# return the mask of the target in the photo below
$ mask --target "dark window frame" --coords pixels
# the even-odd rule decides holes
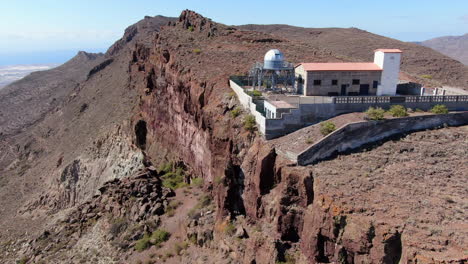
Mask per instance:
[[[378,88],[379,81],[373,81],[372,89],[373,88]]]
[[[335,86],[338,85],[338,80],[335,79],[331,81],[331,85]]]
[[[360,85],[360,79],[352,79],[352,85]]]
[[[317,79],[316,79],[314,80],[313,81],[313,85],[316,86],[321,86],[321,80]]]

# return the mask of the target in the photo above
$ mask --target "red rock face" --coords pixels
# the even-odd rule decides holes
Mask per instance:
[[[182,14],[178,22],[163,29],[161,33],[155,35],[152,47],[136,45],[130,67],[132,86],[141,92],[138,114],[134,118],[134,124],[145,121],[147,128],[145,151],[154,160],[181,159],[194,174],[202,176],[217,202],[219,220],[229,216],[233,219],[239,215],[245,215],[249,223],[262,226],[269,231],[263,231],[272,243],[262,243],[256,239],[246,240],[245,263],[272,263],[292,245],[300,249],[300,254],[307,263],[328,262],[353,263],[397,263],[403,258],[409,261],[413,257],[404,255],[400,230],[384,224],[377,225],[367,216],[357,216],[347,213],[327,195],[315,181],[310,168],[296,166],[277,156],[275,150],[262,139],[251,135],[239,128],[239,122],[224,114],[230,109],[225,99],[229,90],[223,80],[227,80],[227,75],[217,75],[215,70],[203,72],[194,65],[205,60],[203,56],[194,55],[193,44],[185,46],[183,39],[208,44],[207,39],[224,32],[219,25],[188,10]],[[197,33],[187,38],[185,34],[192,31]],[[174,34],[169,39],[165,34]]]

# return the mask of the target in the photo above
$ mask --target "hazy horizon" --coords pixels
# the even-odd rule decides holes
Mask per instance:
[[[336,27],[348,28],[355,27],[380,35],[404,41],[422,41],[437,37],[462,35],[468,32],[468,2],[459,0],[450,1],[450,6],[440,1],[411,1],[394,0],[391,4],[369,0],[354,1],[350,2],[337,0],[325,1],[312,1],[300,0],[293,5],[287,4],[283,1],[254,1],[239,0],[234,3],[208,0],[202,2],[185,0],[176,2],[140,0],[131,2],[105,0],[97,2],[90,1],[70,2],[51,0],[33,1],[19,0],[17,1],[3,1],[0,5],[3,14],[0,20],[0,56],[0,65],[7,65],[41,63],[62,63],[73,57],[80,50],[91,52],[103,52],[123,35],[125,28],[139,21],[146,15],[161,15],[171,17],[178,17],[183,9],[191,9],[217,22],[229,25],[256,24],[286,24],[294,26],[319,28]]]

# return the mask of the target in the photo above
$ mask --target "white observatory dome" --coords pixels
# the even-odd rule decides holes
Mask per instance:
[[[282,52],[277,49],[271,49],[265,54],[264,59],[264,68],[266,69],[270,69],[274,70],[281,69],[283,66],[284,56]]]

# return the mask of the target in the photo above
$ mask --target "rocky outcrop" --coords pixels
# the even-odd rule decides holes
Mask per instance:
[[[133,175],[139,170],[144,168],[144,155],[141,150],[132,145],[130,139],[125,137],[124,133],[120,127],[116,127],[114,132],[108,134],[96,140],[93,145],[85,152],[67,164],[64,164],[63,155],[59,156],[57,162],[57,176],[49,182],[50,189],[34,201],[28,204],[21,209],[20,213],[33,213],[37,209],[45,209],[57,212],[57,211],[78,205],[86,201],[96,194],[97,189],[105,183],[111,180],[125,178]]]
[[[99,194],[67,214],[53,229],[45,231],[42,235],[35,239],[27,242],[22,250],[22,254],[35,263],[43,261],[50,263],[59,263],[66,255],[60,253],[64,250],[68,251],[68,255],[74,257],[75,261],[69,263],[77,263],[81,261],[90,261],[93,256],[82,255],[90,249],[88,243],[96,243],[101,240],[103,244],[95,248],[100,249],[101,259],[108,263],[114,263],[113,259],[119,255],[121,250],[127,250],[135,244],[136,240],[140,239],[145,233],[153,231],[159,224],[159,216],[163,214],[168,204],[167,199],[175,195],[172,190],[162,187],[157,171],[153,167],[149,167],[132,177],[121,180],[117,179],[106,183],[99,189]],[[92,232],[96,232],[97,236],[88,236]]]

